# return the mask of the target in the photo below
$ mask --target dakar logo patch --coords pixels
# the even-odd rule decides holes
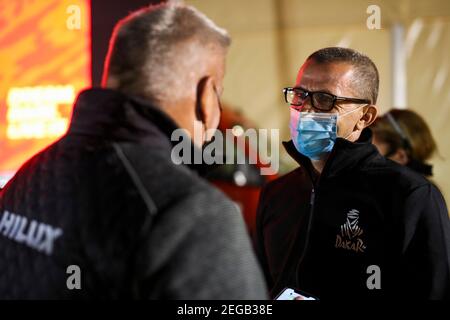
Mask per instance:
[[[347,217],[346,221],[340,228],[340,234],[337,234],[336,239],[335,247],[353,251],[358,252],[364,252],[366,248],[363,241],[360,237],[363,233],[363,230],[358,226],[359,218],[359,210],[353,209],[347,213]]]

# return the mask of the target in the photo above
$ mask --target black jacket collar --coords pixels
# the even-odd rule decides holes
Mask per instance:
[[[377,157],[381,157],[376,148],[371,142],[372,138],[372,133],[370,129],[367,128],[362,131],[360,138],[354,143],[342,138],[337,138],[335,144],[322,173],[321,179],[338,175],[347,172],[365,165],[370,158]],[[301,165],[309,174],[314,181],[318,178],[318,174],[313,167],[310,159],[297,151],[291,139],[290,141],[282,143],[289,155]]]
[[[81,92],[78,97],[74,107],[71,123],[68,131],[68,135],[85,135],[94,136],[105,140],[118,141],[125,141],[150,144],[153,148],[158,147],[167,150],[169,158],[173,145],[179,142],[177,141],[171,142],[172,132],[180,127],[167,115],[157,107],[153,106],[146,100],[135,96],[129,96],[115,90],[98,88],[93,88]],[[203,175],[207,167],[202,164],[195,164],[193,160],[189,166],[192,169]],[[203,152],[190,141],[192,156],[196,152]],[[186,135],[184,139],[189,139]]]
[[[429,164],[413,159],[411,159],[406,166],[415,171],[427,177],[432,177],[433,173],[432,168],[433,170],[433,166]]]
[[[80,93],[75,104],[68,134],[80,134],[101,137],[106,139],[132,141],[141,141],[151,137],[159,136],[160,138],[164,135],[170,139],[171,134],[178,126],[163,112],[140,98],[128,96],[114,90],[108,89],[93,88]],[[151,139],[157,141],[167,144],[167,139]]]

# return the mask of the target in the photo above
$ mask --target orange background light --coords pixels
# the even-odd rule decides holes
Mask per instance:
[[[72,112],[72,104],[79,91],[91,85],[90,0],[18,0],[14,1],[0,0],[0,175],[15,172],[27,159],[53,142],[66,132]]]

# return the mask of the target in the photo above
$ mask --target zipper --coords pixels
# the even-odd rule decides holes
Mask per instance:
[[[328,169],[336,151],[336,145],[332,150],[322,171],[318,178],[315,180],[311,172],[310,171],[314,170],[312,165],[310,166],[303,164],[298,158],[294,151],[287,147],[288,154],[299,163],[303,167],[310,179],[312,186],[311,194],[310,199],[310,208],[309,213],[307,230],[304,247],[302,251],[302,254],[296,265],[295,270],[295,280],[297,288],[299,288],[299,273],[298,271],[300,266],[303,262],[309,246],[309,240],[312,227],[312,223],[314,215],[314,209],[320,182],[320,181],[324,174]],[[284,263],[283,271],[285,270],[290,260],[288,255],[287,262]],[[282,277],[278,277],[280,278],[276,282],[275,280],[274,289],[278,284]],[[298,235],[297,235],[295,241],[298,241]],[[292,249],[288,251],[291,253]],[[289,278],[292,279],[292,277]]]
[[[299,260],[295,269],[295,279],[297,287],[299,287],[299,274],[298,270],[304,259],[309,248],[309,240],[311,236],[311,231],[313,222],[314,214],[314,207],[317,196],[317,192],[319,189],[320,182],[324,174],[328,169],[335,153],[336,153],[336,148],[333,148],[322,171],[315,182],[312,174],[308,172],[311,182],[313,186],[311,192],[311,196],[309,200],[310,207],[309,212],[308,225],[306,231],[305,244],[303,248],[302,254]]]
[[[310,199],[310,206],[308,222],[304,246],[301,257],[300,258],[295,269],[296,276],[295,274],[296,284],[299,288],[299,268],[303,261],[309,248],[309,243],[312,226],[314,215],[314,211],[316,196],[317,192],[319,188],[320,182],[324,174],[329,167],[332,159],[336,151],[334,150],[337,148],[333,148],[321,173],[315,182],[312,175],[312,174],[308,172],[313,187],[312,187]]]
[[[309,212],[308,223],[305,240],[304,247],[302,251],[302,254],[300,258],[297,263],[295,270],[296,275],[295,278],[297,288],[299,288],[299,268],[303,261],[306,255],[309,246],[309,242],[312,225],[314,209],[316,195],[316,191],[317,187],[313,185],[313,187],[311,191],[310,202],[310,208]]]
[[[313,186],[310,199],[311,210],[313,208],[315,200],[315,189]]]

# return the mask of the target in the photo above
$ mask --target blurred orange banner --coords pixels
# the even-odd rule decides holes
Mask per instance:
[[[3,176],[13,174],[27,159],[59,138],[66,132],[71,117],[73,101],[81,90],[91,85],[90,0],[18,0],[12,1],[0,0],[0,175],[0,185]]]

